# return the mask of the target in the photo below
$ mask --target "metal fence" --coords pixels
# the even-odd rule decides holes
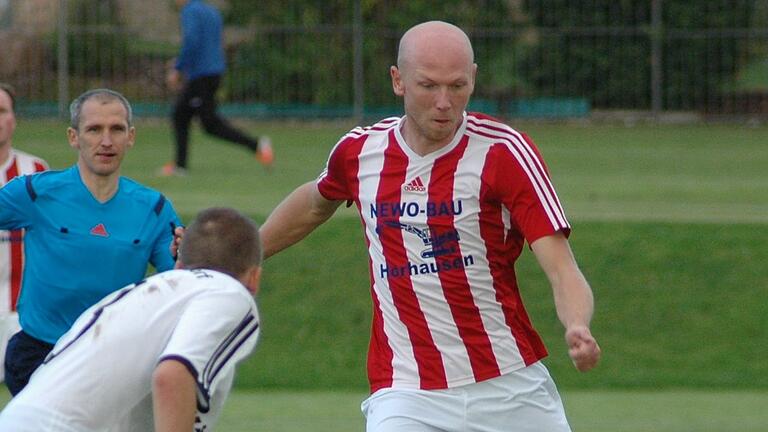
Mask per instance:
[[[473,41],[480,73],[471,108],[506,117],[558,117],[583,116],[598,112],[639,112],[654,115],[682,111],[704,116],[768,119],[768,0],[581,0],[496,0],[454,1],[348,0],[263,1],[255,2],[214,0],[226,13],[229,24],[226,29],[228,72],[219,97],[229,112],[255,117],[348,117],[397,112],[399,102],[392,93],[387,67],[394,62],[399,37],[411,24],[428,19],[447,19],[465,28]],[[163,83],[165,65],[178,49],[178,18],[171,1],[139,0],[0,0],[0,78],[17,86],[21,110],[28,114],[54,115],[62,110],[73,96],[91,87],[108,86],[124,92],[144,114],[164,115],[173,96]]]

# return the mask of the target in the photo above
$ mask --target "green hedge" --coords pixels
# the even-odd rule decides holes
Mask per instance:
[[[399,37],[409,27],[421,21],[439,19],[455,23],[467,30],[475,47],[476,61],[480,66],[476,95],[505,103],[520,97],[587,97],[596,108],[651,109],[652,39],[660,40],[662,72],[661,91],[665,109],[697,109],[707,107],[726,85],[733,83],[737,73],[747,66],[751,56],[764,50],[760,42],[746,37],[749,29],[764,25],[756,13],[756,2],[749,0],[709,0],[705,1],[667,0],[661,2],[661,26],[653,28],[651,0],[594,0],[587,2],[568,0],[532,0],[512,2],[502,0],[400,2],[375,0],[362,2],[366,106],[391,105],[395,100],[389,90],[388,68],[395,60]],[[234,60],[240,73],[227,82],[233,94],[245,94],[267,103],[311,103],[321,105],[351,104],[352,99],[353,9],[348,1],[336,0],[328,1],[300,0],[270,5],[248,0],[231,0],[228,16],[230,23],[240,25],[252,24],[261,32],[257,39],[240,47]],[[271,79],[254,79],[266,75]]]
[[[651,39],[657,36],[661,40],[662,92],[665,109],[697,109],[706,107],[727,83],[731,83],[756,44],[734,29],[747,29],[754,25],[755,1],[708,0],[704,1],[668,0],[662,1],[661,26],[657,29],[652,28],[651,0],[594,0],[585,5],[568,0],[529,0],[524,3],[530,12],[532,24],[540,28],[540,40],[525,60],[532,86],[545,94],[556,96],[591,96],[594,106],[602,108],[651,108]]]

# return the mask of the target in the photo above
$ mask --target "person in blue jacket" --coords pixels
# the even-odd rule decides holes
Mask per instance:
[[[166,78],[168,87],[179,92],[173,110],[172,118],[175,137],[176,151],[175,162],[170,162],[161,168],[160,174],[164,176],[183,175],[188,167],[188,148],[190,124],[194,117],[198,116],[206,133],[243,146],[253,152],[257,161],[268,167],[273,163],[274,157],[270,138],[266,136],[252,138],[234,127],[218,114],[215,96],[226,68],[222,36],[223,22],[220,12],[214,7],[201,0],[176,0],[176,4],[180,9],[180,17],[182,36],[182,44],[180,52]]]
[[[135,138],[131,106],[122,94],[108,89],[94,89],[86,92],[74,100],[70,107],[71,123],[67,131],[69,144],[78,154],[77,164],[67,169],[17,177],[0,190],[0,229],[25,229],[25,267],[18,310],[22,330],[9,340],[5,358],[6,382],[12,395],[19,392],[62,334],[66,332],[81,313],[111,292],[143,278],[150,264],[159,271],[173,269],[175,262],[169,247],[173,240],[173,231],[181,223],[170,202],[160,193],[120,175],[121,163],[128,149],[133,146]]]

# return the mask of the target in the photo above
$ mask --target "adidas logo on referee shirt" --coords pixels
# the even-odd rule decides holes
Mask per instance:
[[[420,177],[416,177],[415,179],[408,183],[403,185],[403,190],[406,192],[426,193],[426,188],[423,183]]]
[[[109,233],[107,232],[106,228],[103,223],[99,223],[90,230],[90,234],[96,236],[105,237],[109,237]]]

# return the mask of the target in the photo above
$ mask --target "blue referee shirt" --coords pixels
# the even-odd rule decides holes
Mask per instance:
[[[220,75],[225,71],[225,64],[222,39],[223,20],[220,13],[216,8],[199,0],[191,0],[181,9],[182,47],[176,63],[176,69],[184,73],[185,77],[190,80],[205,76]]]
[[[96,200],[81,180],[77,165],[68,169],[18,177],[0,189],[0,229],[25,229],[25,265],[18,309],[21,326],[26,333],[40,340],[53,344],[66,332],[82,312],[108,294],[126,285],[143,279],[150,262],[159,272],[173,268],[174,260],[168,249],[173,237],[172,230],[181,223],[171,204],[158,192],[145,187],[125,177],[120,178],[117,193],[108,201],[102,204]]]

